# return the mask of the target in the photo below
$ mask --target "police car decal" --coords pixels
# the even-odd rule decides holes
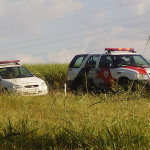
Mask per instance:
[[[145,68],[138,67],[130,66],[126,66],[122,68],[126,68],[129,69],[134,70],[141,74],[147,74],[146,70],[145,69]]]
[[[102,68],[99,73],[97,78],[99,79],[99,78],[103,79],[103,80],[107,87],[111,87],[111,85],[117,83],[117,79],[112,77],[111,72],[109,68]]]

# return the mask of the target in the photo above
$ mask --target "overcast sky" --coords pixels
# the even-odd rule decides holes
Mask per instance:
[[[5,60],[20,59],[24,63],[69,63],[72,58],[77,54],[86,53],[103,53],[105,47],[131,47],[136,49],[134,50],[144,55],[148,59],[150,59],[150,43],[146,46],[147,41],[150,34],[150,0],[79,0],[0,0],[0,53],[1,51],[0,59]]]

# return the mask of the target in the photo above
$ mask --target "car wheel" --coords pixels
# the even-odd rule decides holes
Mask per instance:
[[[130,80],[125,78],[124,78],[120,80],[119,83],[119,84],[124,91],[127,91],[132,88],[132,84]]]
[[[7,94],[9,93],[7,88],[2,88],[2,93]]]
[[[84,85],[83,84],[79,84],[76,86],[75,95],[76,95],[80,96],[86,94],[86,89]]]

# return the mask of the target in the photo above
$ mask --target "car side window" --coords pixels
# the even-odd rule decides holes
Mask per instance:
[[[85,65],[85,68],[95,68],[96,66],[96,65],[99,55],[94,55],[90,56]]]
[[[104,55],[102,56],[101,57],[99,64],[99,68],[110,67],[112,66],[112,60],[111,56]]]
[[[69,68],[79,68],[81,65],[83,61],[86,57],[88,55],[78,55],[74,57],[69,66]]]

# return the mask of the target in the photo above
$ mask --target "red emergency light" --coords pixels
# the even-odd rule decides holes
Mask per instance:
[[[20,63],[20,60],[14,60],[10,61],[0,61],[0,64],[4,64],[11,63],[16,63],[16,65],[19,61]]]
[[[105,51],[110,51],[108,52],[113,51],[127,51],[134,52],[134,48],[105,48]]]

